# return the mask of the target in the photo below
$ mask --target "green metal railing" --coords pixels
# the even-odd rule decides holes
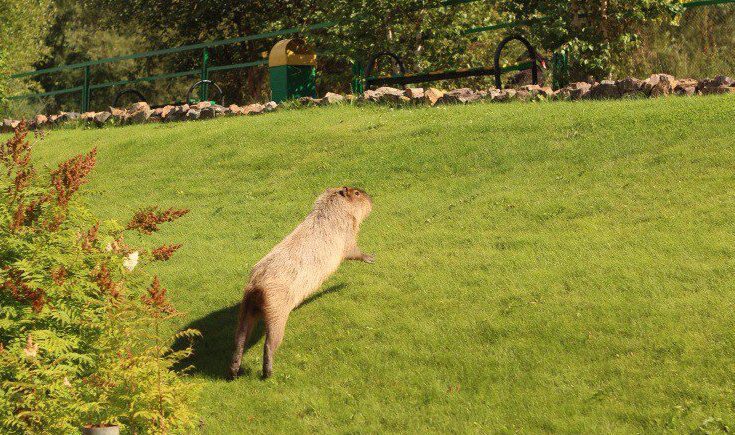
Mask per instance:
[[[215,47],[310,32],[336,26],[340,23],[332,21],[326,21],[311,25],[284,29],[251,35],[163,49],[65,65],[14,74],[7,78],[16,79],[54,73],[68,70],[83,69],[83,80],[82,85],[64,89],[38,93],[29,93],[7,97],[11,100],[29,98],[38,98],[81,92],[81,112],[89,111],[91,91],[98,89],[173,78],[199,75],[199,80],[207,80],[210,72],[238,69],[260,66],[268,63],[265,59],[242,63],[214,66],[209,66],[210,50]],[[201,65],[199,69],[169,73],[118,81],[95,84],[91,83],[91,67],[104,64],[130,60],[154,57],[197,50],[202,50]],[[434,5],[410,10],[423,10],[487,0],[444,0]],[[208,94],[207,83],[202,83],[200,90],[200,99],[205,99]]]
[[[199,75],[200,80],[207,80],[211,72],[255,67],[267,64],[265,59],[235,64],[210,66],[210,50],[215,47],[310,32],[337,26],[338,22],[326,21],[320,23],[245,36],[181,46],[90,61],[13,74],[7,78],[16,79],[54,73],[68,70],[83,69],[83,81],[81,85],[69,88],[38,93],[30,93],[7,97],[11,99],[38,98],[81,92],[81,109],[83,113],[89,110],[91,91],[116,86],[189,76]],[[91,78],[91,67],[104,64],[130,60],[154,57],[198,50],[202,51],[201,64],[200,69],[161,74],[125,80],[93,84]],[[534,19],[503,23],[466,29],[461,34],[466,35],[483,32],[529,25],[544,21],[544,16]],[[471,3],[484,0],[445,0],[434,5],[408,10],[407,12]],[[698,0],[681,4],[685,8],[730,3],[735,3],[735,0]],[[207,84],[203,83],[200,88],[200,99],[205,99],[208,94]],[[360,15],[355,20],[361,20]]]
[[[210,72],[253,67],[268,64],[266,59],[242,63],[214,66],[209,66],[209,50],[214,47],[235,44],[244,42],[302,33],[330,27],[337,24],[332,22],[324,22],[308,26],[284,29],[277,31],[226,39],[151,51],[66,65],[15,74],[8,77],[15,79],[55,73],[67,70],[83,69],[83,85],[69,88],[39,93],[31,93],[7,97],[9,99],[37,98],[81,92],[81,110],[84,112],[89,110],[91,91],[109,87],[181,77],[199,75],[201,80],[206,80]],[[201,67],[195,70],[183,71],[149,76],[126,80],[94,84],[91,83],[91,67],[93,66],[129,60],[147,58],[198,50],[202,51]],[[204,99],[207,94],[207,85],[203,84],[200,90],[200,98]]]

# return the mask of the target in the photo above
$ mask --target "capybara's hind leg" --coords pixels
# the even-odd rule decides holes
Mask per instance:
[[[240,369],[242,357],[245,345],[258,320],[258,310],[251,301],[248,301],[246,296],[241,304],[237,328],[235,332],[235,346],[228,374],[228,379],[234,379],[238,374]]]
[[[288,317],[288,313],[275,313],[266,314],[265,318],[266,336],[263,358],[263,378],[267,378],[271,376],[274,356],[283,339],[286,324]]]

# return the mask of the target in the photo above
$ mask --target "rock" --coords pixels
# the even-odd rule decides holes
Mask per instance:
[[[80,114],[76,112],[60,112],[59,116],[56,118],[56,122],[59,123],[63,122],[76,120],[80,118]]]
[[[436,88],[430,88],[424,92],[424,100],[431,106],[433,106],[443,97],[444,93]]]
[[[172,112],[174,110],[175,106],[171,105],[167,105],[162,108],[161,107],[160,118],[164,121],[166,121],[169,117],[169,116]]]
[[[553,98],[556,94],[552,87],[548,86],[542,86],[540,90],[539,91],[539,95],[540,95],[547,98]]]
[[[330,92],[327,92],[324,97],[320,100],[319,105],[328,105],[340,103],[344,101],[345,97],[339,94]]]
[[[402,90],[390,87],[381,87],[373,91],[371,90],[366,91],[363,95],[364,99],[369,101],[385,103],[404,103],[410,100],[404,95]]]
[[[493,101],[501,102],[505,102],[513,100],[516,96],[518,92],[514,89],[503,89],[501,90],[497,90],[497,92],[494,98],[493,97]]]
[[[94,123],[98,126],[100,127],[106,124],[109,119],[110,119],[112,115],[110,112],[104,111],[102,112],[98,112],[94,117]]]
[[[491,88],[487,90],[485,94],[485,98],[490,100],[493,101],[497,98],[501,91],[496,88]]]
[[[147,103],[140,102],[134,104],[135,108],[131,107],[128,111],[126,122],[130,124],[136,124],[145,123],[150,118],[154,111],[149,107]]]
[[[616,99],[621,97],[620,91],[615,81],[611,80],[603,80],[600,82],[595,84],[590,88],[588,97],[594,99]]]
[[[690,96],[697,94],[697,90],[699,83],[697,80],[689,78],[679,79],[677,85],[674,90],[677,95],[681,95]]]
[[[636,96],[643,95],[643,82],[636,78],[630,77],[626,78],[615,82],[616,86],[621,97],[632,96]]]
[[[654,97],[664,96],[672,94],[677,84],[676,80],[673,76],[666,74],[653,74],[647,79],[643,81],[643,88],[647,95]]]
[[[127,121],[128,117],[128,113],[126,111],[118,109],[112,109],[111,115],[115,124],[120,125],[124,125]]]
[[[305,106],[313,106],[318,105],[321,103],[321,99],[314,98],[310,96],[305,96],[297,99],[297,101],[300,105]]]
[[[277,103],[273,101],[268,101],[263,107],[264,112],[271,112],[276,110],[278,106],[278,104]]]
[[[735,87],[723,85],[715,87],[706,87],[702,88],[700,92],[704,95],[725,94],[735,93]]]
[[[219,117],[224,116],[227,112],[227,108],[223,106],[218,104],[215,104],[211,106],[214,109],[215,113],[215,117]]]
[[[372,90],[368,89],[367,91],[366,89],[362,95],[362,99],[366,101],[370,101],[377,102],[378,100],[378,95],[375,90]]]
[[[97,112],[85,112],[80,115],[80,119],[85,122],[92,122],[96,113]]]
[[[185,119],[188,121],[195,120],[199,119],[201,112],[198,108],[194,107],[192,107],[186,112]]]
[[[590,89],[592,85],[586,82],[574,82],[559,90],[556,96],[561,99],[575,100],[579,100],[585,98],[589,93]]]
[[[732,86],[735,84],[735,80],[727,76],[720,75],[712,79],[707,78],[703,80],[699,83],[701,89],[710,87],[711,88],[717,88],[721,86]]]
[[[446,93],[440,98],[439,102],[444,104],[459,103],[467,103],[479,100],[482,96],[467,88],[458,88],[450,91]]]
[[[4,119],[1,125],[0,126],[0,132],[5,133],[12,133],[15,129],[20,123],[18,120]]]
[[[422,102],[424,98],[424,89],[422,88],[406,88],[404,91],[404,95],[412,101],[415,102]]]
[[[59,117],[59,115],[57,114],[53,114],[48,117],[48,123],[51,124],[55,124],[57,121]]]
[[[167,121],[181,121],[187,119],[187,114],[191,107],[187,104],[182,105],[176,106],[171,110],[166,118]]]
[[[248,115],[255,115],[262,114],[265,110],[265,106],[261,104],[257,103],[254,103],[243,107],[243,114]]]
[[[514,98],[517,100],[526,102],[531,100],[532,99],[532,95],[531,94],[528,90],[524,89],[512,89],[516,91]]]
[[[145,109],[146,110],[150,110],[150,105],[146,102],[144,102],[140,101],[142,102],[137,102],[130,105],[127,109],[130,113]]]
[[[725,76],[720,75],[712,79],[705,79],[699,82],[697,90],[704,95],[721,94],[733,92],[727,89],[731,87],[735,84],[732,78]]]
[[[205,108],[212,106],[212,103],[209,101],[202,101],[190,106],[193,108],[199,109],[200,111]]]
[[[352,103],[358,100],[358,98],[356,95],[352,94],[346,94],[344,97],[346,102],[351,103]]]
[[[200,109],[199,110],[199,114],[198,119],[211,119],[215,118],[217,114],[215,108],[211,106],[207,106]],[[193,110],[198,110],[196,109],[190,109],[190,113]]]
[[[547,86],[543,86],[530,84],[522,86],[517,90],[520,92],[525,91],[529,95],[530,99],[538,100],[539,99],[543,99],[553,96],[554,92],[552,88]]]
[[[37,114],[33,119],[33,124],[35,128],[41,128],[45,126],[48,122],[48,119],[45,115],[41,114]]]
[[[228,106],[227,111],[226,113],[232,115],[241,115],[242,113],[242,108],[239,106],[235,104],[230,104],[232,105]]]

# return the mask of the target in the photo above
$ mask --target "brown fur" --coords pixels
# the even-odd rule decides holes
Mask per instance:
[[[372,199],[364,191],[348,187],[327,189],[315,202],[313,209],[299,225],[254,266],[241,303],[235,338],[235,347],[229,372],[229,377],[234,378],[239,373],[244,347],[250,333],[260,318],[264,319],[266,334],[263,362],[263,378],[271,375],[274,354],[282,341],[288,316],[305,298],[314,293],[345,259],[373,262],[373,256],[362,253],[357,246],[357,238],[361,222],[365,219],[372,209]]]

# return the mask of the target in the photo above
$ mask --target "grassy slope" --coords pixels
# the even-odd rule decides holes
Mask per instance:
[[[298,431],[548,431],[615,432],[693,430],[710,416],[735,426],[735,279],[735,234],[732,217],[735,210],[735,98],[715,97],[617,102],[492,105],[394,110],[383,108],[328,108],[195,123],[55,132],[37,146],[37,157],[48,164],[97,145],[100,161],[93,180],[92,206],[105,216],[125,220],[137,207],[152,203],[191,208],[191,214],[156,237],[185,245],[161,271],[188,323],[203,330],[195,381],[205,385],[200,405],[207,433]],[[259,381],[262,339],[247,352],[243,364],[249,372],[231,384],[221,379],[230,354],[236,306],[249,269],[307,213],[315,196],[327,186],[360,185],[374,195],[376,206],[361,235],[364,250],[377,253],[376,265],[345,264],[325,286],[327,291],[292,313],[271,381]]]

